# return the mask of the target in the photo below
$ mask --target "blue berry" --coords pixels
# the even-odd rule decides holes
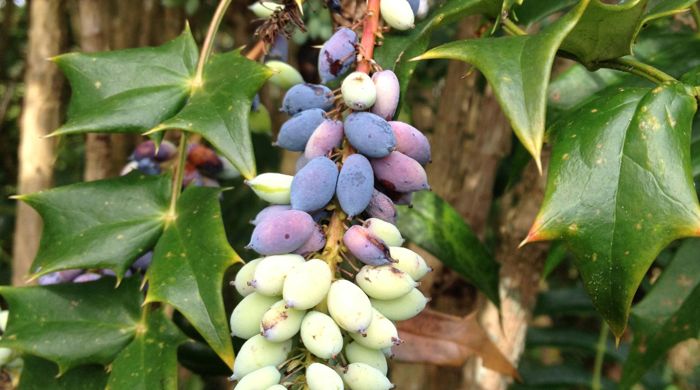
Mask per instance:
[[[314,131],[326,118],[325,111],[319,108],[315,108],[300,112],[282,124],[276,143],[276,145],[285,149],[292,151],[304,151],[307,142]]]
[[[316,225],[310,215],[302,211],[294,210],[288,210],[269,216],[259,223],[254,229],[251,237],[251,241],[247,247],[263,255],[275,255],[291,253],[301,247],[312,235]]]
[[[396,147],[396,139],[388,122],[377,115],[367,112],[356,112],[351,114],[345,119],[344,126],[345,133],[351,145],[360,153],[371,158],[380,158],[388,156]]]
[[[318,69],[321,80],[324,83],[335,80],[341,75],[348,71],[350,67],[354,64],[356,57],[355,51],[355,46],[358,40],[357,34],[349,28],[342,27],[331,36],[324,44],[319,54],[318,61]]]
[[[339,203],[343,211],[351,217],[358,215],[366,209],[372,197],[374,189],[374,176],[371,164],[365,157],[359,154],[353,154],[347,158],[342,167],[339,176],[336,191]]]
[[[294,177],[291,188],[291,204],[293,209],[305,211],[309,212],[319,210],[326,206],[334,196],[338,175],[338,169],[334,162],[326,157],[318,157],[309,161]]]
[[[334,99],[333,92],[327,87],[323,85],[305,83],[295,85],[287,91],[283,99],[281,111],[288,113],[286,114],[294,115],[308,109],[317,108],[328,110],[332,108],[334,103]]]

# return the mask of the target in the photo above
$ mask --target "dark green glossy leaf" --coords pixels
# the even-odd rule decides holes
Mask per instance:
[[[135,338],[116,358],[112,364],[109,378],[108,389],[148,390],[153,389],[177,389],[177,347],[187,339],[179,330],[164,314],[161,310],[144,309],[149,310],[144,316],[138,326]]]
[[[668,16],[685,11],[692,5],[698,1],[696,0],[649,0],[646,12],[645,11],[643,24],[647,23],[655,19]]]
[[[691,146],[692,166],[693,176],[697,178],[700,176],[700,138],[693,141]]]
[[[110,268],[121,278],[128,267],[137,257],[153,246],[162,232],[169,197],[170,187],[168,176],[147,176],[137,172],[123,177],[75,184],[17,197],[39,212],[45,222],[39,250],[32,266],[33,277],[60,270],[78,268]]]
[[[526,344],[528,349],[535,347],[555,347],[565,349],[572,349],[586,351],[592,356],[597,352],[597,345],[600,335],[577,329],[567,328],[550,328],[530,327],[527,331],[527,335]],[[606,342],[605,356],[621,362],[625,359],[627,352],[627,344],[617,348],[613,340],[609,338]]]
[[[576,264],[594,304],[609,324],[614,334],[620,336],[625,329],[632,299],[645,273],[660,251],[673,240],[685,236],[700,235],[700,209],[693,185],[690,169],[690,135],[692,119],[696,109],[695,100],[681,84],[662,85],[654,89],[640,88],[621,89],[612,94],[595,99],[559,121],[552,131],[555,137],[545,196],[542,207],[525,242],[563,239],[576,257]]]
[[[58,368],[53,362],[34,356],[28,355],[23,356],[23,365],[19,383],[17,390],[101,390],[105,388],[108,376],[103,366],[97,365],[89,365],[77,367],[69,371],[62,376],[57,378]]]
[[[175,218],[166,228],[154,251],[153,261],[146,274],[149,286],[146,302],[166,302],[182,313],[227,364],[232,367],[234,357],[227,317],[225,312],[221,293],[224,273],[229,266],[240,260],[227,241],[222,221],[219,200],[220,188],[188,187],[183,193],[178,201]]]
[[[413,199],[413,208],[403,207],[399,209],[397,225],[406,237],[434,255],[446,265],[458,273],[483,292],[496,305],[500,304],[498,289],[499,266],[488,252],[486,248],[458,213],[446,202],[432,192],[417,192]]]
[[[73,91],[68,114],[68,122],[53,134],[62,134],[96,132],[133,132],[142,133],[175,114],[184,105],[190,90],[190,83],[196,64],[198,52],[195,42],[188,27],[177,39],[158,47],[139,48],[97,53],[72,53],[59,56],[54,59],[70,82]]]
[[[155,127],[152,131],[160,131],[172,128],[177,128],[196,133],[201,135],[214,146],[247,178],[253,178],[256,174],[255,162],[248,122],[252,101],[255,95],[272,73],[270,69],[241,55],[239,50],[213,56],[205,67],[202,85],[193,89],[193,94],[183,109],[178,114]]]
[[[592,304],[590,297],[586,293],[583,288],[580,287],[564,288],[547,291],[539,294],[534,311],[534,315],[545,315],[549,316],[556,315],[566,315],[571,314],[581,316],[595,313],[595,309]]]
[[[576,4],[579,0],[527,0],[521,5],[513,7],[513,13],[518,23],[524,24],[528,26],[541,21],[546,17]]]
[[[125,279],[118,288],[114,288],[115,280],[110,277],[105,277],[97,281],[86,283],[23,287],[0,287],[0,294],[8,302],[10,312],[6,333],[0,341],[0,345],[28,354],[35,355],[52,361],[59,365],[59,373],[64,373],[71,368],[87,364],[96,364],[107,365],[133,339],[139,319],[142,299],[139,289],[139,281],[134,278]]]
[[[227,376],[231,374],[231,370],[219,357],[213,350],[203,343],[195,341],[190,341],[181,345],[178,349],[178,361],[186,368],[198,374],[205,376]]]
[[[430,50],[417,59],[429,59],[444,58],[464,61],[472,64],[482,72],[492,86],[500,104],[516,134],[524,146],[535,159],[537,166],[541,166],[540,159],[545,127],[546,91],[554,58],[561,43],[574,27],[588,4],[588,0],[582,0],[578,6],[555,22],[534,35],[473,39],[449,43]]]
[[[449,0],[434,9],[424,20],[417,23],[415,28],[403,33],[394,31],[383,40],[382,45],[377,47],[374,54],[374,59],[385,69],[390,69],[395,72],[399,80],[401,88],[401,100],[402,102],[417,64],[408,60],[423,53],[427,48],[434,30],[439,27],[453,22],[469,15],[480,14],[486,14],[492,16],[497,16],[501,7],[501,0]],[[396,117],[400,113],[397,109]]]
[[[576,26],[561,44],[561,49],[573,55],[581,62],[589,68],[594,68],[596,62],[618,58],[632,53],[632,45],[643,19],[645,9],[648,0],[631,0],[621,4],[607,4],[600,0],[592,0],[590,4]]]
[[[700,298],[700,239],[687,239],[678,249],[671,264],[665,269],[649,294],[638,304],[632,310],[631,326],[634,331],[634,342],[628,359],[625,363],[621,383],[622,388],[629,388],[638,381],[646,371],[672,347],[679,342],[689,338],[700,337],[700,312],[698,305]]]

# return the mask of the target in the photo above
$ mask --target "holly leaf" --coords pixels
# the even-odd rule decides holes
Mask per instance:
[[[449,0],[435,8],[424,20],[417,23],[415,28],[403,33],[392,31],[392,35],[387,35],[380,46],[375,49],[374,58],[383,68],[393,70],[399,80],[401,101],[402,102],[416,67],[418,63],[408,60],[419,55],[426,50],[430,41],[433,31],[442,26],[456,21],[470,15],[485,14],[492,16],[497,16],[501,7],[500,0]],[[395,116],[398,116],[398,109]]]
[[[223,277],[224,273],[229,266],[240,260],[227,241],[222,220],[218,197],[221,192],[219,188],[195,187],[188,187],[179,198],[176,209],[176,215],[166,228],[154,251],[153,261],[146,274],[149,285],[146,302],[163,302],[171,305],[183,314],[227,365],[232,368],[234,359],[227,317],[224,309],[222,293]]]
[[[698,0],[649,0],[646,12],[645,11],[643,22],[640,26],[640,29],[645,24],[655,19],[673,15],[687,10]]]
[[[75,184],[17,197],[31,206],[42,216],[44,226],[38,252],[32,266],[33,278],[58,270],[80,268],[106,268],[114,270],[119,281],[132,262],[155,244],[162,232],[170,194],[170,178],[166,176],[148,176],[135,172],[124,177]]]
[[[517,6],[513,7],[513,14],[516,20],[520,23],[528,26],[541,21],[548,16],[565,9],[576,4],[579,0],[559,0],[555,1],[549,0],[528,0]]]
[[[71,53],[58,56],[54,60],[69,80],[72,90],[67,122],[52,135],[94,132],[129,132],[142,133],[178,112],[185,103],[189,94],[191,81],[198,55],[198,49],[190,31],[188,27],[179,37],[159,47],[138,48],[96,53]]]
[[[438,258],[446,265],[462,276],[484,293],[493,303],[499,306],[500,302],[498,290],[499,270],[499,265],[488,252],[485,247],[459,214],[446,202],[438,196],[431,192],[419,192],[414,195],[412,208],[403,207],[399,210],[397,223],[403,235]]]
[[[257,92],[272,74],[270,69],[256,62],[247,59],[238,51],[214,55],[205,67],[202,84],[195,87],[192,96],[182,110],[174,116],[154,127],[150,132],[157,132],[172,128],[180,129],[199,134],[214,146],[247,178],[253,178],[256,174],[255,162],[248,122],[252,101]]]
[[[7,329],[0,342],[1,346],[53,361],[59,366],[59,376],[74,367],[89,364],[107,365],[132,340],[136,332],[140,314],[141,295],[139,291],[139,281],[134,278],[125,279],[118,288],[114,289],[114,278],[104,277],[98,281],[78,284],[62,284],[46,286],[14,287],[0,286],[0,294],[8,302],[10,311]]]
[[[589,68],[596,69],[595,63],[628,55],[632,53],[632,46],[643,20],[646,7],[648,0],[633,0],[618,4],[609,4],[599,0],[593,0],[576,25],[571,31],[561,45],[562,50],[571,54],[580,62]]]
[[[628,388],[635,384],[652,365],[663,356],[672,347],[679,342],[689,338],[697,338],[700,334],[700,312],[697,305],[700,300],[700,263],[697,258],[700,251],[700,239],[687,239],[678,249],[670,265],[664,270],[648,295],[632,309],[631,327],[634,331],[634,341],[623,370],[621,388]]]
[[[680,83],[670,83],[654,88],[621,88],[613,93],[595,99],[556,123],[552,131],[555,138],[549,169],[546,191],[542,206],[524,243],[541,240],[565,240],[574,255],[586,288],[593,302],[616,336],[620,336],[625,329],[632,299],[645,273],[660,251],[674,239],[700,234],[700,208],[691,177],[690,154],[691,123],[696,109],[695,100]]]
[[[149,310],[139,325],[135,338],[116,358],[112,364],[107,388],[114,389],[177,389],[177,348],[187,339],[180,331],[164,314],[161,310]]]
[[[63,390],[103,390],[107,382],[107,374],[103,366],[97,365],[89,365],[77,367],[58,377],[58,370],[56,365],[50,361],[35,356],[27,355],[22,356],[23,365],[18,386],[18,390],[33,390],[40,389]]]
[[[471,63],[482,72],[491,85],[504,112],[509,119],[515,133],[524,146],[533,157],[541,171],[541,162],[540,158],[545,128],[546,92],[552,66],[557,50],[564,39],[574,27],[588,5],[588,0],[582,0],[575,8],[552,24],[542,29],[539,33],[532,35],[474,39],[452,42],[432,49],[415,59],[437,59],[442,58],[459,60]]]

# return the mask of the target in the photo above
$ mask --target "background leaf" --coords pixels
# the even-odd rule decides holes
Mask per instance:
[[[700,239],[686,239],[679,248],[670,265],[665,269],[649,294],[633,308],[631,324],[634,334],[634,342],[628,359],[625,363],[621,383],[622,388],[629,388],[638,381],[646,371],[672,347],[679,342],[689,338],[700,337],[700,311],[697,306],[700,301],[700,262],[697,257],[700,252]]]
[[[497,98],[515,133],[541,169],[540,157],[545,129],[546,91],[555,54],[564,39],[574,27],[588,4],[588,0],[582,0],[578,6],[555,22],[533,35],[475,39],[452,42],[430,50],[417,59],[432,59],[443,58],[459,60],[473,64],[483,73],[493,88]]]
[[[401,102],[404,102],[405,95],[416,67],[418,64],[410,59],[423,53],[427,48],[433,32],[438,28],[467,16],[477,14],[484,14],[492,16],[497,16],[500,10],[501,5],[499,0],[449,0],[434,9],[425,19],[417,23],[415,28],[405,32],[392,31],[392,34],[387,35],[380,46],[375,49],[374,58],[384,69],[391,69],[397,74],[401,88]],[[399,115],[400,109],[396,111],[395,118]]]
[[[54,59],[69,80],[72,88],[72,94],[68,114],[68,121],[53,134],[62,134],[96,132],[143,132],[175,114],[185,103],[190,90],[190,80],[195,68],[198,55],[198,50],[188,27],[178,38],[158,47],[138,48],[96,53],[72,53],[59,56]]]
[[[233,351],[227,317],[224,309],[222,293],[223,277],[224,273],[229,266],[240,260],[227,241],[223,225],[218,197],[221,191],[217,188],[199,187],[188,187],[179,198],[176,211],[177,217],[165,230],[154,251],[153,261],[146,274],[149,285],[146,302],[162,302],[170,304],[183,314],[230,368],[233,364]]]
[[[620,89],[613,94],[595,99],[558,122],[553,132],[555,138],[543,205],[525,241],[564,239],[576,257],[576,264],[594,304],[609,324],[613,333],[619,337],[625,328],[632,298],[648,268],[661,250],[676,238],[700,234],[700,209],[693,185],[690,169],[690,135],[692,119],[696,109],[695,99],[680,84],[669,84],[652,89],[642,88]]]
[[[114,285],[115,280],[109,277],[104,277],[98,281],[86,283],[23,287],[0,287],[0,294],[8,302],[10,311],[7,330],[0,341],[0,345],[28,354],[35,355],[55,362],[58,366],[61,374],[73,367],[88,364],[96,364],[107,365],[133,339],[139,319],[142,299],[137,278],[128,278],[115,290]]]
[[[154,131],[177,128],[200,134],[215,147],[247,178],[253,178],[256,174],[255,161],[248,121],[253,97],[272,74],[270,69],[241,55],[238,51],[213,56],[205,67],[202,86],[195,89],[193,94],[183,109],[176,115],[157,126]]]
[[[498,291],[499,265],[495,261],[481,242],[471,229],[463,220],[459,213],[446,202],[432,192],[426,191],[415,193],[412,208],[404,207],[399,208],[397,224],[403,235],[438,258],[446,265],[464,277],[486,295],[493,302],[498,306],[500,302]]]
[[[32,266],[32,272],[37,276],[63,269],[84,268],[110,268],[121,278],[128,267],[139,256],[153,246],[162,232],[164,221],[163,217],[167,209],[170,193],[170,176],[148,176],[135,172],[126,176],[110,179],[75,184],[18,197],[38,211],[45,223],[38,253]]]
[[[144,309],[148,311],[138,326],[138,330],[134,339],[116,358],[112,364],[109,379],[108,388],[115,389],[145,390],[156,389],[177,389],[177,347],[187,339],[161,310],[153,309]]]
[[[57,377],[58,373],[57,366],[52,362],[35,356],[25,355],[23,358],[23,365],[19,383],[18,390],[36,390],[40,389],[61,390],[100,390],[104,389],[107,382],[107,374],[104,367],[99,365],[89,365],[77,367],[69,371],[60,377]]]

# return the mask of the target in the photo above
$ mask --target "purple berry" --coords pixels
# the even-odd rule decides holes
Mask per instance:
[[[291,151],[304,151],[307,142],[314,131],[326,118],[325,111],[319,108],[315,108],[300,112],[282,124],[276,144],[278,146]]]
[[[374,114],[367,112],[356,112],[351,114],[345,119],[344,126],[345,133],[351,145],[360,153],[371,158],[379,158],[386,157],[396,146],[396,140],[394,135],[388,122],[382,118]]]
[[[389,264],[392,262],[389,252],[389,249],[383,241],[375,236],[366,228],[359,225],[356,225],[349,228],[345,233],[343,237],[343,242],[350,252],[359,260],[365,264],[375,266]]]
[[[388,156],[381,159],[373,159],[371,162],[376,177],[381,185],[392,191],[399,192],[411,192],[428,189],[427,176],[422,166],[415,160],[399,152],[393,152]]]
[[[223,163],[214,150],[200,144],[193,144],[188,146],[187,161],[194,166],[197,170],[206,175],[214,177],[223,170]]]
[[[372,194],[369,204],[366,209],[365,212],[371,217],[377,218],[393,224],[396,224],[396,209],[392,200],[385,194],[375,189]]]
[[[95,281],[100,279],[104,275],[102,275],[98,273],[87,272],[80,275],[73,279],[73,283],[82,283]]]
[[[305,147],[304,156],[306,159],[310,159],[321,156],[327,156],[333,149],[341,146],[343,138],[343,125],[341,121],[326,119],[316,128],[310,137]]]
[[[408,2],[415,17],[418,13],[418,12],[420,4],[420,0],[408,0]]]
[[[141,143],[136,147],[129,159],[133,160],[152,159],[161,162],[169,160],[175,156],[177,152],[177,147],[169,141],[162,141],[156,153],[156,146],[154,142],[149,140]]]
[[[133,268],[139,270],[146,270],[151,263],[153,257],[153,253],[154,252],[150,251],[148,252],[147,252],[136,260],[131,266]]]
[[[70,282],[74,280],[74,279],[85,271],[81,269],[73,269],[67,270],[59,271],[44,275],[38,278],[38,285],[47,285],[63,283]]]
[[[322,227],[320,225],[316,224],[313,232],[311,236],[301,247],[293,252],[302,256],[306,256],[313,253],[317,252],[321,250],[325,247],[326,241],[326,237]]]
[[[338,175],[338,169],[335,163],[327,157],[316,157],[308,162],[294,177],[291,187],[291,204],[293,209],[305,211],[309,212],[319,210],[326,206],[334,196]]]
[[[260,223],[265,219],[271,216],[279,214],[281,212],[291,210],[291,205],[271,205],[261,210],[251,222],[251,224],[256,225]]]
[[[285,95],[283,101],[281,111],[288,113],[286,114],[294,115],[308,109],[317,108],[328,110],[332,108],[334,103],[334,98],[333,93],[328,87],[321,85],[305,83],[306,84],[298,84],[289,89]]]
[[[254,228],[248,248],[252,249],[263,255],[274,255],[291,253],[301,247],[312,235],[316,225],[310,215],[302,211],[294,210],[288,210],[269,216],[262,221]]]
[[[431,161],[431,148],[428,140],[425,135],[414,127],[403,122],[395,121],[389,122],[398,144],[397,145],[396,150],[415,160],[423,166]]]
[[[266,56],[266,58],[271,60],[273,59],[288,62],[288,41],[284,34],[277,34],[277,35]]]
[[[389,70],[386,70],[377,72],[372,75],[372,80],[377,91],[377,95],[376,100],[371,110],[371,112],[387,120],[391,120],[395,113],[399,102],[400,92],[399,80],[393,71]]]
[[[358,38],[356,33],[348,28],[342,27],[331,36],[324,44],[319,54],[318,61],[318,69],[321,80],[324,83],[335,80],[352,66],[356,58],[355,48]]]
[[[366,209],[372,197],[374,189],[374,174],[370,163],[367,158],[359,154],[353,154],[347,158],[342,167],[339,175],[336,190],[338,200],[343,211],[351,217],[358,215]]]
[[[161,171],[159,163],[153,160],[148,158],[143,158],[145,159],[137,160],[137,169],[143,173],[149,175],[157,175],[161,173]]]

